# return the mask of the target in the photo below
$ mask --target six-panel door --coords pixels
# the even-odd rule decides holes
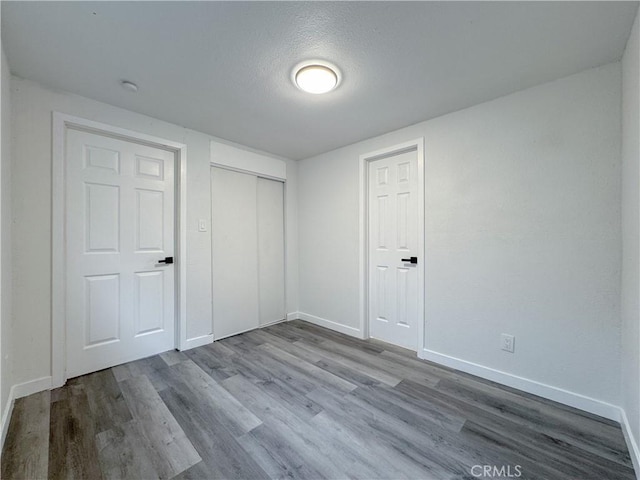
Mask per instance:
[[[407,260],[418,255],[418,209],[417,152],[414,150],[369,162],[368,169],[368,205],[369,287],[368,304],[370,336],[394,344],[413,350],[417,350],[418,294],[418,264]]]
[[[67,374],[69,378],[168,350],[174,347],[175,316],[174,307],[174,265],[158,262],[174,255],[174,153],[164,150],[84,131],[68,129],[66,147],[66,244]]]

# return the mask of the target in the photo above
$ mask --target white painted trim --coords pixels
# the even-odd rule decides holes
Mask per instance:
[[[638,444],[638,439],[634,438],[628,418],[624,409],[620,408],[620,422],[625,440],[629,450],[630,455],[634,468],[637,480],[640,480],[640,448]]]
[[[36,393],[51,389],[52,387],[52,376],[47,376],[19,384],[13,385],[10,390],[5,409],[2,415],[2,419],[0,445],[0,452],[3,447],[13,411],[15,400]]]
[[[178,250],[177,267],[178,268],[177,285],[178,294],[176,297],[176,330],[177,344],[176,346],[182,350],[188,349],[187,328],[187,309],[186,305],[187,293],[187,180],[187,149],[186,145],[181,145],[176,152],[177,160],[179,171],[179,183],[178,188],[179,202],[175,217],[175,226],[177,233],[177,246]]]
[[[210,144],[210,161],[212,165],[232,169],[238,171],[251,173],[268,178],[282,181],[286,180],[286,161],[240,148],[217,141],[211,139]]]
[[[366,338],[361,330],[357,328],[348,326],[329,320],[309,314],[302,312],[297,312],[297,318],[310,323],[320,326],[351,336],[361,339]]]
[[[65,300],[66,266],[64,229],[65,231],[65,176],[66,128],[70,127],[94,133],[107,135],[129,141],[167,149],[175,152],[177,165],[176,171],[178,179],[176,201],[178,206],[175,222],[178,256],[176,263],[177,272],[176,279],[176,333],[175,346],[180,348],[186,340],[186,200],[186,176],[187,148],[184,144],[137,132],[53,111],[52,126],[52,287],[51,313],[52,317],[51,372],[51,387],[61,387],[66,381],[66,309]]]
[[[249,174],[257,177],[280,182],[282,183],[286,183],[286,179],[278,176],[274,176],[262,173],[256,170],[250,169],[232,167],[232,166],[217,163],[212,161],[210,164],[211,167],[215,167],[239,173]]]
[[[418,232],[418,250],[416,254],[419,259],[418,291],[419,295],[418,300],[417,351],[423,350],[425,345],[425,287],[426,269],[425,246],[425,179],[424,136],[419,138],[365,154],[359,156],[359,188],[360,192],[359,205],[359,244],[360,250],[359,261],[360,331],[363,338],[369,338],[368,305],[368,283],[369,279],[368,260],[368,163],[383,158],[409,151],[416,150],[417,156],[418,180],[418,215],[419,219]]]
[[[289,321],[300,319],[300,313],[298,312],[289,312],[291,313],[287,313],[286,320]]]
[[[24,397],[47,390],[52,388],[52,376],[46,376],[19,384],[17,384],[12,387],[13,395],[13,399],[18,399]]]
[[[213,343],[214,339],[213,334],[205,335],[188,339],[181,343],[179,350],[182,351],[188,350],[194,348],[212,343]]]
[[[277,324],[286,322],[289,321],[285,318],[282,319],[273,321],[259,326],[258,329],[263,328],[269,327]]]
[[[418,351],[419,358],[427,360],[507,386],[566,405],[616,421],[620,420],[619,407],[602,401],[573,392],[514,375],[481,365],[426,349]]]
[[[9,394],[5,408],[4,412],[2,412],[1,425],[0,447],[0,451],[3,451],[4,444],[8,430],[9,425],[12,414],[15,401],[14,395],[14,388],[12,387]]]

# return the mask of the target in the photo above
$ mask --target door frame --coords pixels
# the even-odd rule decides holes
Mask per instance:
[[[417,355],[419,356],[424,349],[425,343],[425,285],[426,267],[425,248],[425,194],[424,155],[424,136],[419,138],[364,154],[359,157],[360,202],[359,207],[359,222],[360,256],[359,260],[360,296],[360,334],[363,339],[370,338],[369,329],[369,225],[368,217],[369,213],[368,197],[369,193],[369,166],[371,162],[406,152],[416,151],[417,155],[418,195],[418,227],[418,250],[416,254],[421,261],[418,265],[418,296]]]
[[[262,173],[258,169],[242,168],[223,163],[219,163],[212,160],[210,162],[210,176],[212,167],[218,168],[235,172],[256,176],[256,177],[279,182],[283,184],[283,221],[284,275],[284,296],[285,318],[268,324],[260,325],[256,328],[261,328],[283,322],[289,320],[288,305],[289,278],[287,268],[289,264],[287,259],[288,253],[287,244],[288,223],[287,206],[287,196],[288,184],[285,171],[284,175],[279,176]],[[213,314],[213,305],[215,294],[213,290],[214,259],[213,256],[213,230],[214,226],[213,217],[213,209],[211,208],[209,221],[211,233],[210,239],[211,261],[211,279],[212,317],[212,329],[214,341],[220,340],[227,337],[216,338]],[[213,194],[213,188],[210,180],[210,203],[211,205]],[[255,328],[235,333],[229,336],[247,332],[255,329]]]
[[[65,175],[66,153],[66,131],[72,129],[101,135],[172,151],[175,156],[175,210],[174,214],[176,268],[175,283],[175,347],[179,349],[187,348],[186,330],[186,183],[187,145],[180,143],[126,129],[53,111],[52,127],[52,204],[51,219],[52,223],[51,306],[52,327],[51,332],[51,356],[52,388],[63,386],[67,380],[66,367],[66,254],[65,232],[66,228],[66,180]]]

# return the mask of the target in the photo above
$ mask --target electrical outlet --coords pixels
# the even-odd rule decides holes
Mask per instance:
[[[202,219],[199,219],[198,224],[198,231],[201,232],[205,232],[207,231],[207,227],[206,220]]]
[[[501,349],[508,352],[512,353],[514,352],[515,342],[515,337],[512,335],[502,333],[501,338]]]

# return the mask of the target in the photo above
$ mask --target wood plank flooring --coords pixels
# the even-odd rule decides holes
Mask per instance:
[[[619,425],[608,420],[417,359],[413,353],[380,342],[359,340],[296,320],[240,335],[186,352],[169,352],[71,380],[62,388],[17,400],[2,455],[2,479],[121,479],[265,479],[269,478],[314,479],[473,479],[490,467],[493,478],[550,479],[635,479],[630,457]]]

